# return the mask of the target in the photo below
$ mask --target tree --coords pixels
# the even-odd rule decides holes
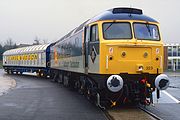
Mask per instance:
[[[39,45],[40,43],[40,41],[38,37],[36,35],[34,42],[35,41],[36,42],[32,44],[34,45]]]
[[[8,38],[5,43],[4,48],[6,50],[7,50],[11,49],[16,48],[16,44],[14,43],[13,42],[12,38]]]
[[[2,59],[2,54],[7,50],[17,48],[16,42],[15,44],[11,38],[8,38],[5,43],[3,47],[0,43],[0,62]]]
[[[47,39],[43,39],[43,44],[47,44],[48,42],[48,40]]]
[[[0,61],[2,61],[2,55],[4,51],[4,49],[2,45],[0,43]]]

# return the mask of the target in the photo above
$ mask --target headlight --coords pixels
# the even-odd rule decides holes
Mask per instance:
[[[123,79],[118,75],[111,75],[107,80],[107,88],[112,92],[119,92],[123,87]]]
[[[168,76],[164,74],[161,74],[157,76],[155,80],[155,84],[156,88],[158,88],[160,90],[164,90],[168,88],[170,83],[170,80]]]

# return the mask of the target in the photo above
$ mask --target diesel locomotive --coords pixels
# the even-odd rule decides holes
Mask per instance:
[[[149,104],[153,102],[152,93],[156,88],[158,97],[159,97],[159,90],[165,90],[169,85],[169,79],[167,75],[163,74],[163,43],[158,22],[152,18],[144,15],[141,9],[131,8],[113,8],[102,13],[86,21],[71,31],[52,45],[50,47],[50,53],[46,54],[48,59],[46,64],[49,70],[48,74],[54,76],[54,81],[57,81],[65,86],[68,86],[76,89],[92,100],[96,100],[96,104],[99,106],[106,105],[114,106],[118,103],[120,104],[129,102],[145,104]],[[3,67],[7,69],[7,65],[5,63]]]

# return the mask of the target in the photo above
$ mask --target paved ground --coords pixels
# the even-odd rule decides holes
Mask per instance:
[[[0,96],[5,94],[12,89],[15,88],[16,84],[16,81],[13,79],[7,76],[4,76],[2,71],[1,73],[0,71]]]
[[[165,120],[180,120],[180,116],[179,114],[180,108],[180,104],[178,104],[178,101],[180,101],[180,73],[176,73],[170,72],[172,73],[166,73],[170,78],[170,86],[179,87],[177,88],[173,88],[169,87],[166,91],[161,92],[161,97],[158,104],[154,104],[156,105],[154,106],[147,107],[149,110],[158,116],[164,119]]]
[[[159,92],[161,93],[160,97],[161,96],[158,102],[161,103],[180,103],[180,76],[170,76],[173,74],[166,73],[169,75],[170,79],[170,87],[166,90]],[[154,97],[154,101],[156,104],[157,99],[156,98],[156,92],[153,93]]]
[[[167,74],[172,77],[180,77],[180,72],[175,72],[169,71],[171,72],[164,72],[164,74]]]
[[[170,76],[171,79],[170,86],[173,86],[169,88],[167,90],[168,94],[169,93],[177,99],[180,100],[180,76]],[[179,74],[180,74],[180,73],[179,72]],[[175,88],[172,88],[173,87]]]
[[[152,112],[159,117],[160,117],[164,120],[180,120],[180,116],[179,114],[180,108],[180,104],[174,103],[168,103],[164,104],[163,103],[159,104],[156,104],[155,107],[151,106],[146,108],[148,109]]]
[[[17,84],[17,87],[6,95],[0,96],[0,120],[102,120],[106,119],[105,115],[97,107],[93,105],[89,102],[81,95],[55,83],[53,83],[46,79],[42,79],[32,76],[27,76],[7,75],[10,77],[16,80]],[[3,71],[1,70],[0,70],[1,73]]]
[[[7,90],[3,88],[5,92],[9,91],[9,93],[4,95],[0,96],[0,120],[41,120],[39,119],[48,120],[85,120],[83,119],[90,120],[101,120],[106,119],[105,115],[97,107],[93,105],[85,98],[81,95],[55,83],[53,83],[46,79],[36,78],[38,77],[25,75],[24,76],[10,75],[2,75],[4,74],[2,70],[0,70],[0,76],[0,88],[2,89],[3,86],[9,86]],[[161,101],[160,99],[159,104],[155,104],[155,107],[151,106],[147,108],[153,112],[157,115],[166,120],[179,120],[180,118],[179,114],[180,108],[180,104],[177,104],[175,101],[165,94],[162,94]],[[171,86],[180,87],[180,78],[179,73],[173,74],[175,73],[168,73],[171,78]],[[180,100],[180,88],[168,88],[167,92],[178,100]],[[16,88],[12,89],[13,83],[11,78],[15,79],[17,83]],[[5,80],[5,83],[1,81]],[[8,83],[6,80],[9,80]]]

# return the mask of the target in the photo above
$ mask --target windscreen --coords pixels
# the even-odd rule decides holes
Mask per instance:
[[[131,30],[130,23],[126,23],[114,22],[109,22],[107,23],[103,23],[103,29],[104,39],[108,40],[115,39],[130,39],[132,38],[132,34]]]
[[[160,39],[158,27],[156,25],[145,23],[134,23],[134,27],[135,37],[136,39],[145,40],[152,40],[159,41]]]

